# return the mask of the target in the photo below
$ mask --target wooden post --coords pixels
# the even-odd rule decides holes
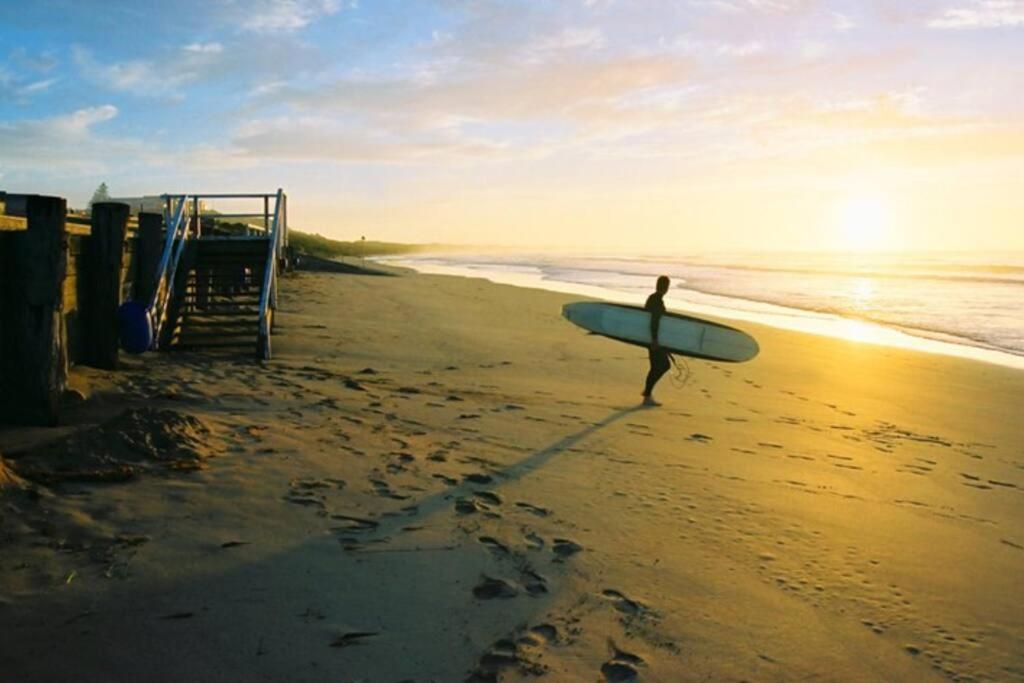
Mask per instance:
[[[153,296],[157,272],[162,254],[164,237],[162,215],[158,213],[140,213],[136,252],[136,270],[134,299],[144,305],[148,305]]]
[[[0,418],[22,424],[54,426],[58,421],[60,401],[67,382],[67,355],[63,311],[63,288],[67,265],[66,200],[58,197],[28,196],[26,203],[27,231],[0,233],[0,338]]]
[[[83,320],[84,353],[81,362],[86,365],[103,369],[115,369],[118,364],[119,339],[118,330],[118,309],[121,303],[122,271],[127,224],[130,212],[129,205],[121,203],[103,202],[92,205],[91,237],[87,240],[85,302]]]
[[[194,225],[194,236],[198,238],[202,236],[202,225],[200,207],[200,202],[198,196],[193,196],[193,203]]]

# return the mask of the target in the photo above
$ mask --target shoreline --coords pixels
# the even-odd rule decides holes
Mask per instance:
[[[686,289],[702,301],[672,299],[672,290],[666,299],[672,307],[699,315],[707,315],[732,321],[751,322],[781,329],[839,339],[968,359],[1024,371],[1024,356],[990,346],[973,344],[971,339],[943,333],[891,325],[808,309],[794,308],[757,300],[723,296],[696,289]],[[401,257],[380,257],[372,260],[378,263],[405,267],[421,273],[486,279],[499,284],[542,289],[546,291],[580,295],[603,300],[615,299],[624,303],[642,304],[646,296],[610,287],[596,286],[546,279],[540,274],[517,273],[471,266],[428,264]],[[739,302],[747,306],[747,310],[729,306],[729,302]]]

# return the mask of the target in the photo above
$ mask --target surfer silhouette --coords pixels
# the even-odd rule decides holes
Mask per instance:
[[[651,313],[650,327],[651,343],[648,350],[650,366],[646,379],[643,395],[643,405],[652,407],[662,405],[654,399],[652,393],[655,386],[660,379],[671,367],[669,353],[660,347],[658,335],[661,319],[666,311],[663,299],[670,286],[670,279],[663,275],[657,278],[656,291],[647,298],[644,309]]]

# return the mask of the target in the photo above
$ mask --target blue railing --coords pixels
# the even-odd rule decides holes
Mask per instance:
[[[278,264],[282,262],[287,241],[287,195],[279,188],[276,198],[272,222],[268,229],[269,245],[264,273],[264,280],[260,295],[259,312],[258,355],[264,359],[271,359],[271,336],[274,312],[277,307],[277,286]]]
[[[157,348],[173,295],[174,281],[178,265],[189,237],[190,218],[187,199],[185,195],[175,196],[165,195],[164,223],[167,227],[165,240],[150,300],[146,302],[127,301],[122,305],[119,314],[121,344],[129,353],[138,353]]]

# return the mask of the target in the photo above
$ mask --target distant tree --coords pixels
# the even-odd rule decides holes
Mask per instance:
[[[89,203],[89,207],[90,211],[94,203],[110,201],[110,197],[107,185],[104,181],[99,186],[95,191]]]

